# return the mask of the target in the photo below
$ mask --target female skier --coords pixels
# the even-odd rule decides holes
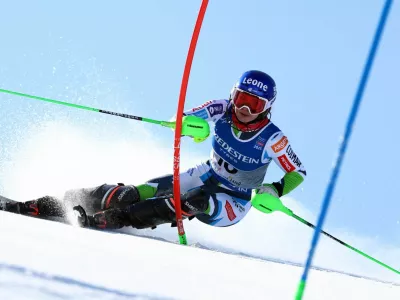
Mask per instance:
[[[208,122],[215,123],[210,159],[180,174],[181,206],[184,218],[195,218],[210,225],[221,227],[233,225],[241,220],[251,208],[251,195],[253,189],[258,194],[266,193],[278,198],[289,193],[302,183],[306,175],[305,169],[285,135],[271,120],[271,109],[276,97],[276,86],[274,80],[266,73],[254,70],[243,73],[231,91],[229,99],[209,101],[184,113],[183,128],[200,126],[209,130]],[[168,223],[175,226],[175,203],[172,195],[173,179],[172,175],[165,175],[148,181],[142,185],[104,184],[97,187],[66,191],[63,201],[50,196],[24,202],[17,202],[3,198],[3,209],[18,213],[43,217],[64,217],[68,206],[81,206],[88,214],[83,223],[87,227],[114,229],[129,226],[140,229],[145,228],[154,228],[158,225]],[[279,181],[262,184],[269,165],[273,161],[286,173]],[[205,139],[195,138],[197,142]]]

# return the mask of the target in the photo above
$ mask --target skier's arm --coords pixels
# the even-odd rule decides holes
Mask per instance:
[[[198,107],[188,110],[183,113],[182,126],[182,135],[187,136],[193,137],[195,142],[201,142],[207,139],[209,132],[208,122],[216,122],[224,113],[226,109],[228,101],[226,100],[212,100],[205,103]],[[170,121],[173,122],[177,119],[175,115]]]
[[[208,122],[215,122],[224,114],[227,107],[228,101],[226,100],[211,100],[197,107],[191,109],[184,112],[184,116],[195,116],[205,120]]]
[[[264,150],[285,173],[283,177],[280,181],[269,184],[265,184],[257,190],[259,193],[266,192],[275,196],[280,197],[289,193],[299,186],[303,182],[306,175],[306,171],[298,156],[295,153],[286,136],[281,131],[279,133],[273,136],[270,141],[267,142],[265,150]]]

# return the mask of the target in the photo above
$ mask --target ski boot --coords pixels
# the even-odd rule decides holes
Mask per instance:
[[[31,200],[24,202],[20,202],[9,200],[11,201],[5,201],[0,209],[2,210],[14,213],[31,216],[40,216],[44,217],[48,216],[63,217],[65,213],[65,208],[55,197],[45,196],[35,200]]]
[[[2,204],[1,210],[14,213],[26,215],[36,216],[39,214],[37,204],[35,200],[31,201],[23,202],[9,201],[8,201]]]

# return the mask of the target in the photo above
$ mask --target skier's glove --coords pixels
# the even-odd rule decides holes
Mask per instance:
[[[182,120],[182,135],[185,136],[189,136],[193,138],[196,143],[198,143],[202,142],[207,139],[210,134],[210,129],[209,125],[207,121],[201,118],[194,116],[184,116]]]
[[[274,197],[279,198],[279,194],[278,191],[273,184],[262,184],[262,186],[257,189],[256,190],[256,194],[268,194]]]

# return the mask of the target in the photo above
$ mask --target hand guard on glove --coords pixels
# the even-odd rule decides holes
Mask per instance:
[[[188,136],[193,138],[196,143],[202,142],[207,139],[210,134],[210,129],[209,125],[207,121],[201,118],[194,116],[184,116],[182,119],[182,128],[181,132],[182,136]],[[176,126],[176,121],[172,121],[175,119],[173,119],[169,122],[164,122],[160,125],[168,127],[175,130]]]
[[[195,116],[184,116],[182,120],[182,135],[185,136],[189,136],[193,138],[196,143],[202,142],[207,139],[210,133],[209,123],[205,120]]]

